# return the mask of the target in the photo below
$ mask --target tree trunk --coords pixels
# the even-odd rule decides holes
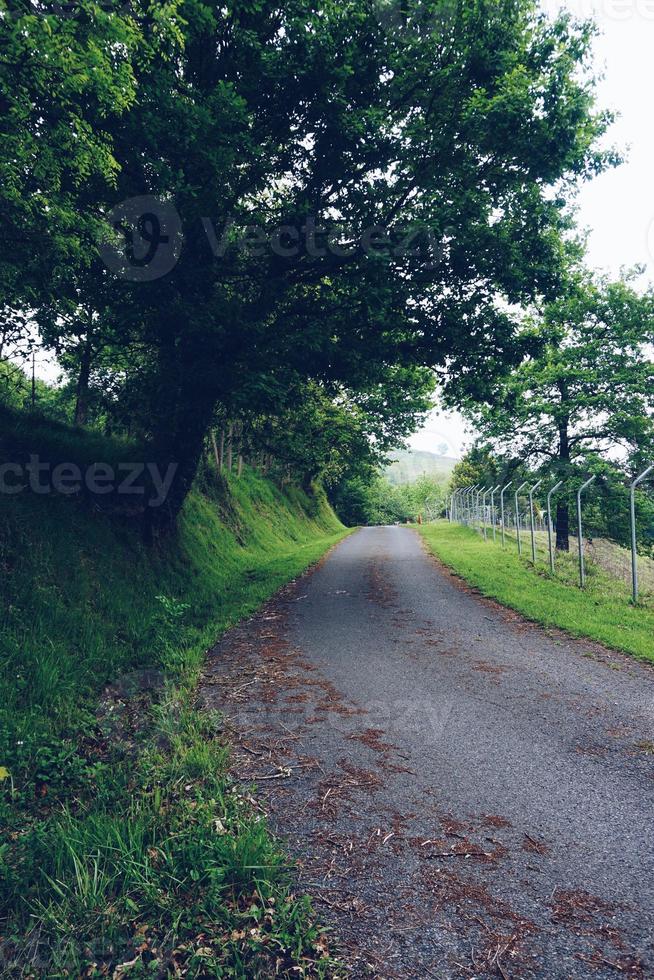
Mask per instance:
[[[180,404],[177,414],[177,428],[168,433],[158,431],[153,446],[154,458],[151,462],[157,466],[159,479],[163,481],[170,472],[172,477],[163,500],[161,489],[152,485],[146,486],[146,503],[144,513],[144,534],[147,542],[154,538],[155,532],[172,530],[184,502],[192,487],[204,449],[206,433],[214,408],[214,403],[199,406],[196,401],[195,406],[186,409]]]
[[[90,337],[88,335],[81,352],[80,366],[76,390],[76,400],[74,418],[74,424],[81,426],[85,425],[88,417],[89,397],[89,383],[93,349]]]
[[[211,424],[218,395],[202,375],[197,363],[197,354],[191,340],[184,344],[175,343],[174,333],[172,329],[159,348],[157,388],[153,395],[152,408],[152,439],[147,462],[150,467],[155,467],[160,483],[168,478],[166,488],[157,487],[151,479],[147,480],[143,518],[144,538],[150,543],[157,534],[172,531],[185,499],[191,489],[205,446],[206,435]]]
[[[569,539],[569,510],[568,503],[564,501],[558,501],[556,511],[556,549],[567,552],[570,550]]]
[[[234,426],[231,421],[228,428],[227,447],[226,468],[229,473],[231,473],[233,464],[233,446]]]
[[[224,469],[225,451],[225,431],[224,426],[221,429],[220,437],[219,456],[219,471],[221,475]]]
[[[220,454],[217,443],[214,429],[212,427],[211,432],[211,439],[215,462],[219,474],[221,470],[221,461]]]

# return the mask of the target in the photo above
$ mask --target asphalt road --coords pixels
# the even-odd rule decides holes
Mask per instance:
[[[260,798],[274,826],[299,861],[299,886],[311,894],[322,917],[334,930],[333,945],[354,977],[654,977],[654,671],[618,654],[538,628],[472,593],[427,555],[417,534],[405,528],[374,528],[357,532],[336,548],[319,567],[292,584],[255,617],[227,634],[211,656],[204,693],[207,703],[224,711],[234,740],[239,777],[258,781]]]

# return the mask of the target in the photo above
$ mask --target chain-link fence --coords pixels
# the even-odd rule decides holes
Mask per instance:
[[[493,486],[476,485],[455,490],[450,497],[448,515],[450,521],[473,527],[488,541],[492,540],[506,548],[515,548],[520,555],[537,566],[545,564],[551,572],[584,588],[590,575],[599,586],[614,581],[622,584],[630,591],[632,601],[654,602],[654,464],[643,470],[629,486],[616,479],[614,474],[602,474],[562,481],[537,480]]]

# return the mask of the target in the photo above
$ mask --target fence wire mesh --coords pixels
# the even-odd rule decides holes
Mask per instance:
[[[551,560],[556,575],[571,581],[571,568],[576,565],[581,585],[607,586],[612,582],[625,586],[616,593],[616,600],[624,598],[654,605],[654,466],[643,471],[644,476],[632,486],[601,476],[585,480],[571,480],[558,486],[554,481],[545,481],[535,489],[536,480],[501,492],[502,487],[469,487],[456,490],[450,500],[449,519],[477,529],[483,537],[519,551],[526,560],[536,560],[537,565],[550,563],[550,532],[551,536]],[[577,494],[581,489],[582,549],[579,548]],[[548,491],[553,488],[557,491],[551,497],[551,526],[548,517],[547,505]],[[567,549],[555,548],[566,539]],[[528,496],[532,488],[533,508]]]

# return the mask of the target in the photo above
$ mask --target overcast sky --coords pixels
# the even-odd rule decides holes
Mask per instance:
[[[569,0],[565,5],[553,0],[543,0],[542,6],[549,11],[565,6],[577,16],[593,16],[602,33],[595,43],[596,65],[605,73],[598,90],[599,104],[620,115],[611,130],[609,142],[617,145],[628,158],[622,166],[603,175],[581,188],[578,200],[580,225],[589,229],[588,256],[591,266],[617,275],[623,265],[646,264],[648,279],[654,278],[654,0]],[[414,448],[431,451],[442,441],[449,443],[451,455],[460,455],[467,440],[462,421],[455,416],[446,417],[436,413],[425,428],[410,440]]]

